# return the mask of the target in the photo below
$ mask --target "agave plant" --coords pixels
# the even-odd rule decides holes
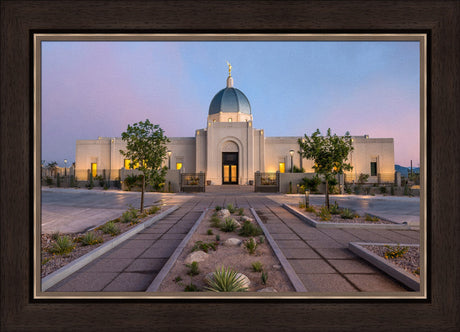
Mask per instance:
[[[214,272],[211,276],[206,278],[207,285],[209,286],[204,289],[215,292],[242,292],[247,291],[247,287],[244,286],[244,282],[243,275],[239,274],[235,271],[230,268],[226,268],[222,267]]]

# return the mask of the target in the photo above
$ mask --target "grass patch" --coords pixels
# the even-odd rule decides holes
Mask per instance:
[[[104,240],[100,237],[97,237],[95,233],[93,232],[88,232],[83,236],[79,238],[79,242],[84,246],[92,245],[100,243],[104,242],[102,241]]]
[[[101,229],[105,234],[109,234],[113,236],[119,235],[121,231],[119,227],[112,221],[110,221],[103,225]]]
[[[331,220],[331,214],[329,210],[326,206],[322,206],[319,213],[317,214],[320,218],[322,221],[326,221]]]
[[[257,261],[252,263],[252,268],[254,272],[261,272],[263,270],[263,266],[261,262]]]
[[[50,253],[62,255],[72,252],[75,247],[75,245],[71,238],[68,236],[58,236],[55,243],[54,242],[52,246],[49,250]]]
[[[207,253],[211,248],[214,251],[218,250],[217,249],[217,243],[213,242],[209,242],[197,241],[194,245],[191,250],[192,252],[196,251],[201,250]]]

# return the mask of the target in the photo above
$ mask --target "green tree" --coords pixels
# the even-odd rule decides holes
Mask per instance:
[[[346,132],[344,137],[340,137],[335,134],[331,136],[331,131],[329,127],[326,136],[322,136],[318,128],[310,137],[305,134],[303,139],[299,139],[298,142],[300,146],[302,157],[313,160],[314,164],[313,168],[317,174],[321,174],[325,176],[326,190],[326,195],[325,203],[328,209],[329,207],[329,194],[328,181],[338,174],[343,174],[344,171],[348,171],[352,169],[351,164],[347,163],[349,153],[353,150],[351,137],[348,131]]]
[[[51,175],[55,175],[57,170],[57,162],[55,161],[51,162],[48,162],[48,163],[46,167],[49,171],[50,170]]]
[[[120,150],[121,154],[130,160],[130,167],[132,168],[138,163],[138,170],[142,172],[142,189],[140,211],[143,212],[145,187],[146,183],[158,188],[159,184],[164,182],[164,178],[167,170],[162,165],[167,153],[167,148],[166,144],[170,140],[164,135],[164,131],[157,125],[152,124],[147,118],[145,122],[134,123],[133,125],[128,125],[127,131],[122,133],[122,140],[127,142],[126,151]]]

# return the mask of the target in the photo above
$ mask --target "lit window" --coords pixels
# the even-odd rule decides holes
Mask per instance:
[[[176,165],[176,170],[178,170],[182,169],[183,164],[181,163],[183,162],[177,162]]]
[[[130,160],[128,159],[124,159],[124,168],[126,169],[130,169]]]
[[[232,122],[232,118],[230,118],[229,117],[228,122]]]
[[[372,162],[370,163],[371,171],[371,176],[377,176],[377,162]]]
[[[133,167],[133,169],[137,169],[139,166],[139,162],[136,162]]]
[[[92,177],[96,177],[97,175],[97,163],[91,163],[91,171]]]
[[[212,123],[208,122],[208,126],[212,125],[210,124]]]
[[[216,122],[216,119],[214,119],[213,122]]]
[[[279,165],[279,169],[280,173],[285,173],[285,164],[284,162],[280,162]]]

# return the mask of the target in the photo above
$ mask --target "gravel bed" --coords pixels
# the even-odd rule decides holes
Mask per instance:
[[[402,257],[396,258],[385,258],[385,253],[390,249],[382,245],[364,245],[362,246],[377,255],[385,259],[395,265],[405,270],[415,276],[420,278],[419,272],[420,270],[420,254],[419,247],[407,246],[408,250]],[[391,246],[390,248],[395,248],[395,246]],[[400,247],[404,247],[403,245]],[[415,272],[418,271],[418,273]]]
[[[89,232],[79,233],[59,233],[60,236],[68,236],[73,240],[75,247],[69,254],[54,254],[49,252],[55,242],[53,238],[54,234],[41,234],[41,277],[43,278],[73,261],[78,258],[101,246],[106,242],[111,240],[115,237],[109,234],[105,234],[100,230],[96,229],[91,232],[95,233],[96,237],[102,238],[103,242],[92,245],[84,246],[80,243],[74,241],[75,240]],[[138,223],[133,224],[117,221],[116,224],[120,229],[121,232],[116,236],[118,236],[165,210],[171,206],[161,206],[160,210],[155,213],[140,219]],[[146,207],[147,210],[150,207]]]
[[[342,218],[340,214],[331,214],[331,220],[321,220],[317,213],[319,213],[321,206],[313,205],[309,205],[315,209],[316,213],[312,212],[305,211],[305,208],[299,208],[298,206],[290,205],[311,219],[317,222],[324,223],[344,223],[367,224],[395,224],[389,221],[380,219],[380,218],[376,221],[370,221],[366,220],[366,215],[353,218],[354,219],[346,219]],[[354,211],[350,210],[356,215],[358,215]]]

